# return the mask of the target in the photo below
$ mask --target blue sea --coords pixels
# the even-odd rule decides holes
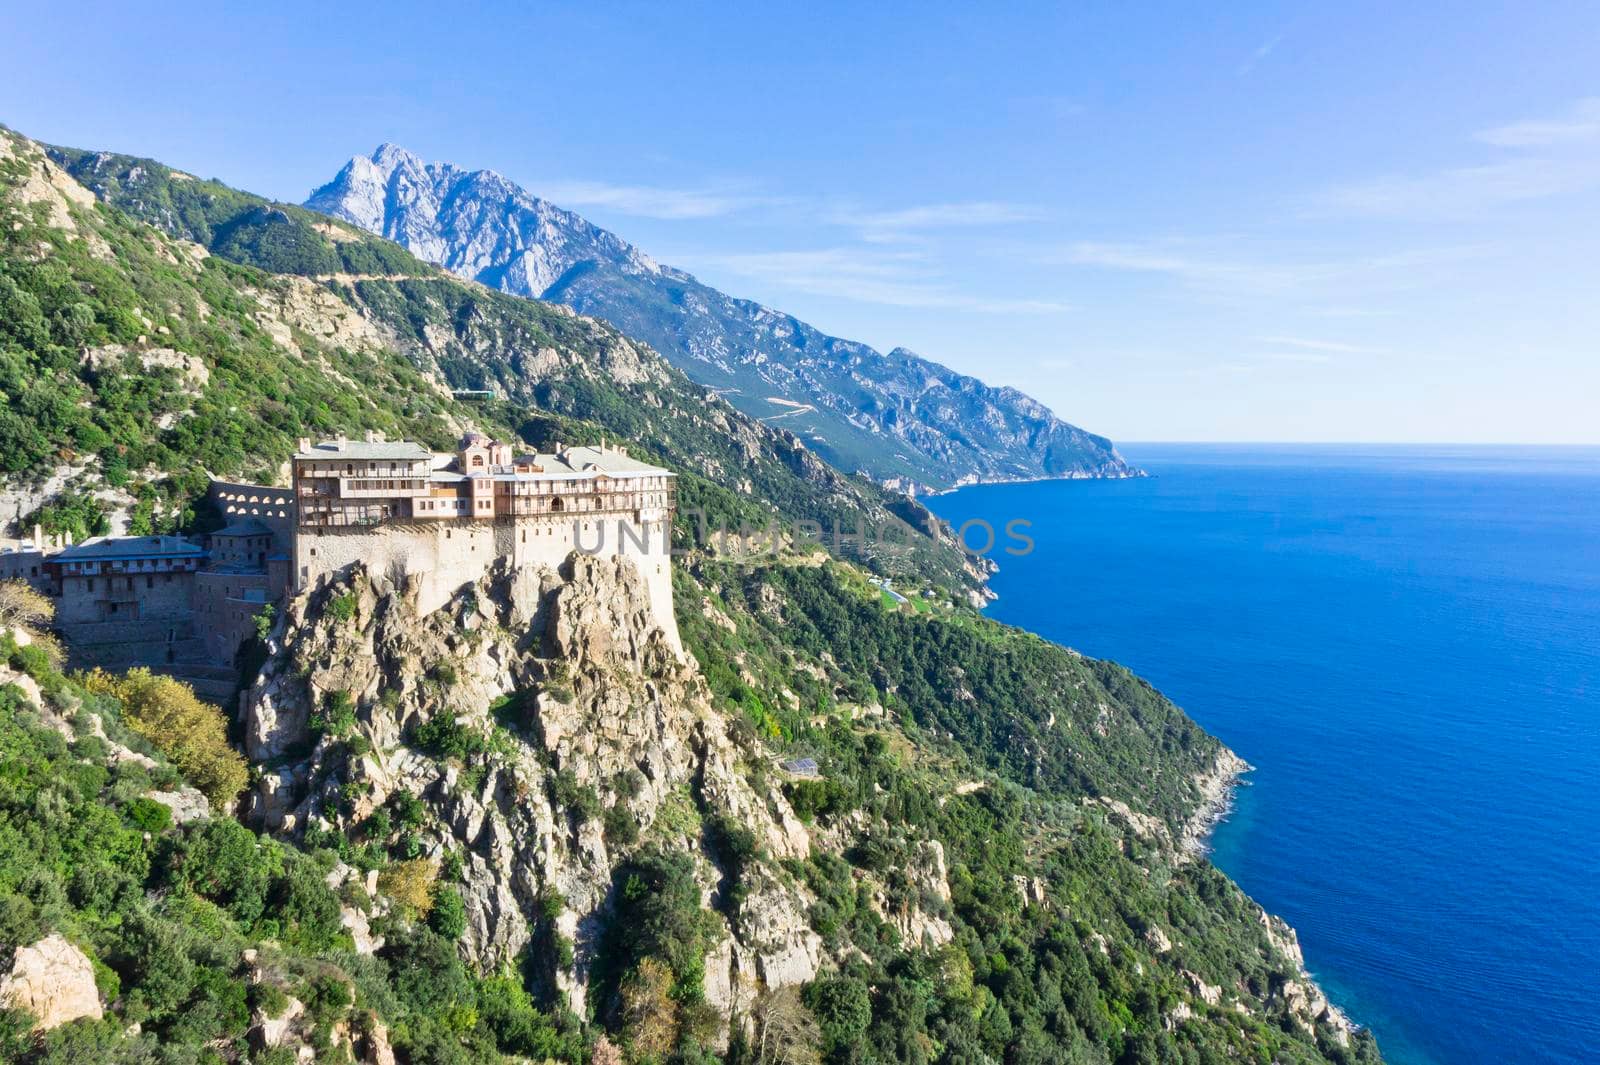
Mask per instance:
[[[1122,449],[1151,479],[1114,482],[1059,482],[973,487],[929,501],[947,520],[1032,521],[1033,553],[1015,558],[998,549],[992,616],[1135,669],[1256,767],[1214,839],[1213,860],[1258,901],[1297,927],[1309,967],[1334,1000],[1375,1033],[1389,1060],[1403,1064],[1600,1061],[1600,449],[1149,444]]]

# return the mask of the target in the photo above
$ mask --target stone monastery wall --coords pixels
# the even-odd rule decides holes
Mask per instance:
[[[576,515],[387,522],[366,527],[301,528],[296,539],[295,588],[303,590],[346,571],[356,562],[398,584],[412,577],[419,579],[419,614],[426,615],[444,605],[464,586],[481,579],[501,556],[518,568],[540,566],[558,570],[574,551],[629,558],[639,568],[649,590],[653,619],[664,630],[674,650],[681,650],[672,604],[669,528],[665,522],[638,523],[624,513],[592,512]]]

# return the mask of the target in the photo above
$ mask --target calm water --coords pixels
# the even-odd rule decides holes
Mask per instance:
[[[1231,819],[1217,831],[1214,860],[1259,901],[1297,926],[1310,968],[1355,1019],[1372,1027],[1393,1062],[1600,1061],[1600,449],[1132,445],[1123,450],[1156,476],[1135,482],[1065,482],[972,488],[931,501],[948,520],[1028,518],[1038,548],[1023,559],[1001,555],[992,615],[1141,672],[1256,767]]]

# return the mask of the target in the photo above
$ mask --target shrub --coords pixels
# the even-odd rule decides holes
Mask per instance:
[[[172,814],[170,808],[158,801],[145,797],[139,797],[124,805],[124,814],[130,823],[142,831],[157,835],[172,825]]]
[[[341,690],[325,694],[319,705],[311,714],[309,724],[313,733],[341,738],[354,732],[357,724],[354,698],[349,692]]]
[[[391,794],[387,802],[388,807],[392,809],[395,823],[403,829],[413,829],[419,827],[426,817],[426,807],[418,797],[408,789],[400,789]]]
[[[348,623],[354,618],[358,603],[357,595],[352,591],[334,597],[328,602],[327,612],[333,619],[341,623]]]
[[[639,828],[637,820],[629,808],[621,801],[605,810],[603,823],[604,837],[608,845],[615,848],[625,848],[633,846],[639,840]]]
[[[467,919],[464,904],[458,890],[453,887],[441,887],[434,892],[431,909],[428,914],[428,926],[442,937],[453,941],[460,938],[466,929]]]
[[[592,786],[579,783],[574,773],[569,769],[560,769],[551,778],[554,801],[556,805],[567,808],[579,822],[587,822],[601,813],[600,797]]]
[[[415,859],[393,863],[379,873],[378,890],[415,918],[427,917],[434,903],[435,895],[434,887],[438,872],[437,864],[431,860]]]
[[[480,753],[487,748],[487,742],[482,733],[468,726],[463,725],[448,713],[442,713],[415,727],[411,736],[412,745],[436,758],[464,760],[471,755]]]

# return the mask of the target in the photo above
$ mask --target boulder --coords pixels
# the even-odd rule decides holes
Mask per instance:
[[[53,934],[32,945],[17,950],[9,973],[0,978],[0,1003],[29,1013],[35,1018],[38,1030],[47,1030],[83,1017],[99,1019],[103,1014],[90,958],[60,934]]]

